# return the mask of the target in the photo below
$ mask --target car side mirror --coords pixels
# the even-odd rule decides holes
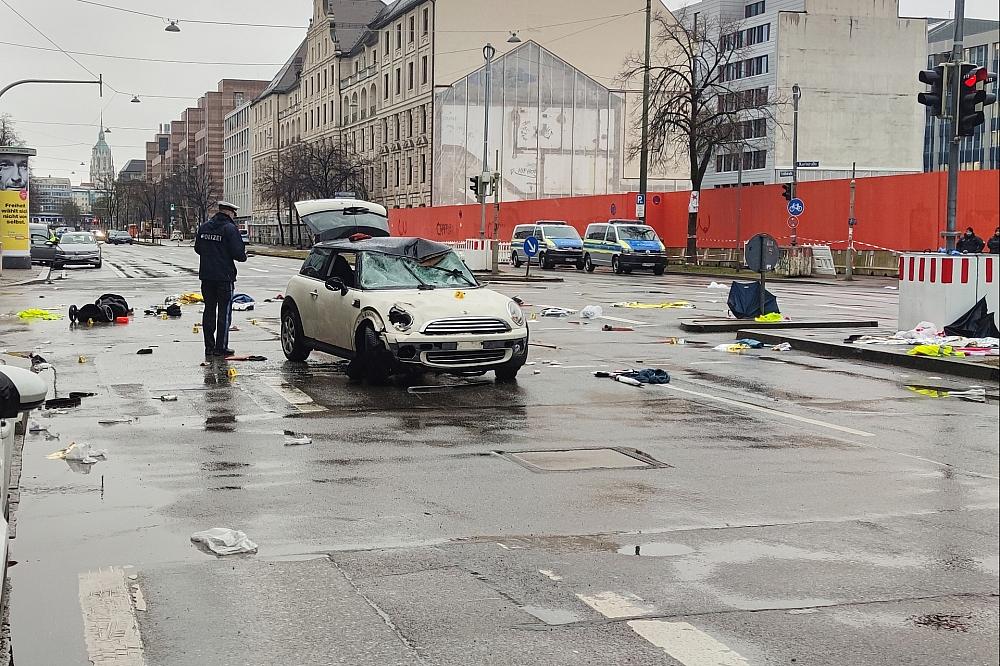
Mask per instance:
[[[48,240],[44,242],[46,246],[56,246],[58,243],[54,241]]]
[[[346,295],[349,290],[341,278],[331,277],[325,283],[326,289],[333,291],[340,291],[342,295]]]

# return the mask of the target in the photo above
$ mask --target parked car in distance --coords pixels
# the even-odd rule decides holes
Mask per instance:
[[[249,244],[250,240],[249,235],[249,233],[247,229],[241,229],[241,237],[244,243],[245,244]]]
[[[298,274],[290,279],[282,302],[280,340],[287,359],[303,362],[314,349],[351,360],[347,374],[352,378],[380,382],[399,371],[481,375],[494,370],[498,381],[513,381],[528,357],[528,330],[525,317],[517,303],[506,296],[479,285],[462,260],[449,246],[420,238],[395,237],[367,238],[321,242],[314,246]]]
[[[102,265],[102,254],[101,249],[93,235],[89,232],[65,232],[55,246],[54,261],[56,265],[74,265],[85,264],[99,269]]]
[[[336,198],[301,201],[294,204],[300,219],[313,236],[314,243],[347,238],[355,234],[363,234],[373,237],[383,237],[390,236],[387,210],[381,205],[355,198]]]
[[[118,244],[133,244],[134,240],[130,234],[126,231],[120,230],[112,230],[108,232],[107,243],[115,245]]]
[[[98,229],[92,231],[93,236],[98,243],[102,243],[106,241],[106,233],[102,230]]]
[[[639,220],[628,220],[612,219],[607,222],[593,223],[588,226],[584,236],[584,264],[587,272],[593,272],[597,266],[609,266],[616,274],[630,273],[636,268],[651,269],[655,275],[662,275],[665,270],[667,259],[665,247],[653,229]]]
[[[524,240],[532,236],[538,239],[540,248],[538,255],[530,261],[548,270],[559,264],[572,264],[579,270],[584,269],[583,256],[583,242],[577,230],[563,221],[547,220],[540,220],[534,223],[518,225],[513,230],[511,245],[511,262],[515,268],[530,260],[524,252]]]

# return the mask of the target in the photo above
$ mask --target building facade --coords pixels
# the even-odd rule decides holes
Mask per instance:
[[[963,138],[960,144],[959,159],[961,169],[1000,169],[1000,110],[996,104],[984,106],[985,123],[977,127],[973,136]],[[964,19],[964,61],[987,67],[990,72],[1000,73],[1000,20]],[[951,122],[932,116],[928,109],[925,113],[923,164],[924,171],[934,171],[946,169],[948,161],[948,146]],[[952,49],[955,24],[951,19],[930,21],[927,36],[927,68],[932,68],[944,60],[948,60]],[[987,90],[994,93],[1000,92],[1000,83],[996,82],[987,85]]]
[[[919,89],[913,80],[924,62],[926,19],[899,18],[897,0],[873,3],[862,0],[706,0],[687,6],[684,21],[701,21],[718,32],[710,37],[723,47],[739,51],[728,63],[723,79],[738,102],[741,94],[770,104],[771,114],[748,110],[743,126],[744,146],[719,150],[708,165],[703,188],[791,181],[792,174],[793,85],[800,86],[798,136],[799,181],[849,177],[854,163],[859,177],[917,172],[922,169],[921,144],[923,113],[915,98]]]
[[[141,181],[145,179],[146,175],[146,164],[145,160],[131,159],[126,164],[119,172],[118,176],[120,180],[124,182]]]
[[[32,222],[43,222],[57,226],[63,222],[62,209],[66,202],[73,201],[73,187],[69,178],[32,176],[31,180],[32,190],[32,206],[36,211],[31,217]]]
[[[92,153],[89,174],[91,183],[96,183],[109,182],[115,178],[115,172],[111,147],[106,143],[103,125],[99,131],[97,142],[92,149]]]
[[[252,216],[252,164],[250,114],[250,101],[247,100],[224,117],[223,168],[224,178],[222,198],[238,207],[237,220],[242,224]]]

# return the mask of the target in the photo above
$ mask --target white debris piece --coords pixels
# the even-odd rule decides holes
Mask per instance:
[[[305,434],[298,433],[288,430],[284,431],[285,438],[284,445],[289,446],[306,445],[312,443],[312,438]]]
[[[257,553],[258,546],[244,532],[227,528],[212,528],[207,530],[193,533],[190,538],[191,542],[198,546],[205,548],[216,554],[221,556],[246,553]]]
[[[593,319],[601,317],[603,314],[603,308],[598,305],[589,305],[580,310],[580,317],[584,319]]]
[[[712,281],[707,288],[712,289],[726,289],[731,288],[723,283]]]
[[[789,351],[792,349],[791,344],[787,342],[783,342],[772,346],[771,349],[773,351]]]

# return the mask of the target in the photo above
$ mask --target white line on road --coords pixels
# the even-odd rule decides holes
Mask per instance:
[[[541,574],[553,581],[561,581],[563,580],[562,576],[557,575],[553,571],[549,570],[538,570]]]
[[[743,657],[709,635],[686,622],[670,622],[659,620],[635,620],[627,623],[636,633],[663,650],[668,655],[685,666],[748,666],[749,662]]]
[[[325,407],[318,405],[304,392],[288,384],[278,377],[264,377],[263,379],[266,384],[280,396],[297,409],[302,412],[315,412],[326,411]]]
[[[576,594],[579,599],[599,613],[610,619],[624,618],[656,614],[656,609],[634,594],[621,594],[611,591],[606,591],[591,595]]]
[[[113,264],[109,262],[106,263],[119,278],[126,278],[127,276]]]
[[[122,568],[111,567],[79,574],[79,597],[83,618],[84,637],[90,661],[94,666],[142,666],[146,663],[143,654],[143,645],[133,604]]]
[[[617,317],[603,315],[599,317],[599,319],[635,325],[648,325],[644,322]]]
[[[669,384],[664,387],[674,391],[701,397],[748,410],[764,413],[794,421],[826,428],[862,437],[874,437],[874,434],[818,420],[800,416],[774,409],[740,401],[682,388]]]
[[[269,273],[270,271],[266,269],[264,269],[253,267],[247,266],[248,269],[251,270],[263,273]]]

